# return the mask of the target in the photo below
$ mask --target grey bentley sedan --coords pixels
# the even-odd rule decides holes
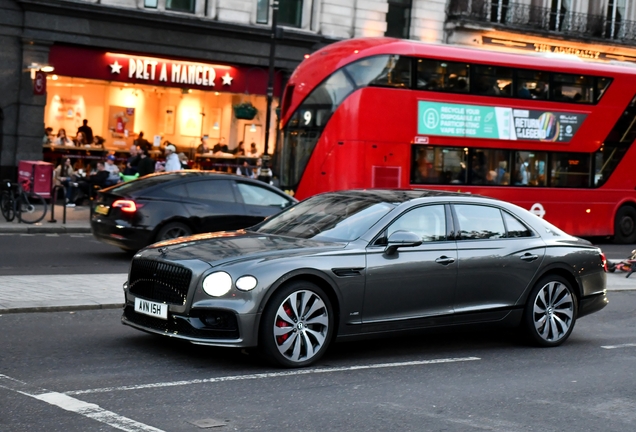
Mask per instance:
[[[233,347],[258,347],[270,360],[285,367],[302,367],[316,362],[334,339],[344,340],[403,331],[459,324],[494,323],[521,327],[529,340],[540,346],[558,346],[570,336],[577,319],[606,307],[606,260],[601,250],[582,239],[570,236],[542,219],[515,205],[489,198],[456,193],[420,190],[356,190],[321,194],[308,199],[247,230],[196,235],[154,244],[134,255],[126,284],[123,323],[147,332],[186,340],[196,344]]]

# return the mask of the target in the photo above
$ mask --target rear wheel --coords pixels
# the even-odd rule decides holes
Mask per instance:
[[[284,286],[272,296],[265,309],[260,328],[259,343],[262,351],[273,362],[285,367],[301,367],[310,365],[319,359],[325,352],[332,337],[334,325],[334,313],[328,297],[322,289],[312,283],[303,281],[297,281]]]
[[[615,217],[614,238],[616,243],[627,244],[636,242],[636,208],[625,206],[619,209]]]
[[[174,223],[169,223],[162,227],[157,234],[156,241],[161,241],[173,239],[180,237],[192,235],[192,230],[186,225],[182,223],[178,222],[172,222]]]
[[[24,223],[33,224],[41,221],[46,216],[47,204],[43,197],[36,194],[32,194],[22,193],[17,199],[16,205],[18,218]]]
[[[15,214],[14,203],[12,196],[8,193],[4,192],[0,197],[0,209],[3,216],[7,222],[11,222],[15,218]]]
[[[559,276],[550,275],[541,279],[535,286],[530,295],[525,308],[524,323],[527,332],[533,342],[541,346],[550,347],[560,345],[569,337],[575,325],[577,313],[577,301],[575,292],[567,280]]]

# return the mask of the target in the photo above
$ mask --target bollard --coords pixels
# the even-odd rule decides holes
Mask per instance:
[[[47,221],[50,223],[57,223],[57,221],[54,217],[55,202],[57,198],[57,191],[62,190],[64,198],[66,195],[66,188],[62,185],[55,185],[51,193],[51,213],[50,220]],[[66,207],[64,204],[63,209],[63,224],[66,224]]]

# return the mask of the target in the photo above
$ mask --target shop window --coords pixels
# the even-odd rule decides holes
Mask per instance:
[[[509,159],[510,151],[505,150],[487,149],[475,149],[471,151],[470,168],[468,176],[468,180],[470,184],[479,185],[510,185]]]
[[[469,90],[469,76],[470,66],[465,63],[423,59],[418,59],[417,64],[417,88],[425,90],[444,91],[458,93],[467,93]]]
[[[551,179],[550,186],[555,187],[586,188],[590,186],[590,154],[586,153],[552,153]]]
[[[387,29],[386,27],[385,36],[408,39],[410,34],[410,20],[411,16],[412,0],[388,0],[388,11],[386,17]]]
[[[257,13],[256,22],[259,24],[268,24],[269,20],[269,9],[270,3],[269,5],[270,0],[257,0]]]
[[[147,8],[154,8],[156,9],[158,5],[158,0],[144,0],[144,7]]]
[[[552,87],[550,96],[550,100],[574,103],[591,103],[593,100],[594,79],[592,77],[568,74],[553,74],[552,81]]]
[[[503,96],[508,97],[512,96],[512,69],[510,68],[481,65],[475,65],[473,68],[473,85],[471,89],[472,93],[480,95],[497,96]]]
[[[279,0],[279,7],[277,19],[278,19],[278,24],[285,26],[296,27],[300,28],[302,25],[302,20],[303,0]]]
[[[462,148],[446,147],[418,146],[413,146],[412,161],[411,184],[465,184],[467,176],[466,163],[467,150]]]
[[[527,99],[548,99],[549,79],[549,75],[547,72],[527,70],[516,70],[515,72],[516,80],[515,97]]]
[[[546,168],[548,165],[548,152],[519,151],[515,153],[515,159],[514,168],[512,174],[512,185],[525,186],[546,186]]]
[[[166,0],[166,8],[167,10],[193,13],[195,8],[195,0]]]
[[[476,240],[504,238],[506,232],[500,209],[492,207],[476,205],[462,205],[458,204],[454,206],[459,225],[461,240]]]

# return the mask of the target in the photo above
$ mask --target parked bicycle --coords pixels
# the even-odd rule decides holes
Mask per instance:
[[[4,218],[10,222],[16,217],[23,223],[32,224],[36,223],[44,219],[47,209],[47,203],[41,196],[29,190],[28,186],[26,189],[19,183],[13,183],[8,180],[2,180],[2,192],[0,196],[0,210]]]

